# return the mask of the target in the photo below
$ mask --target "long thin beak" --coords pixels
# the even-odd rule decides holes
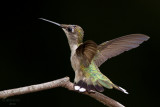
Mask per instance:
[[[61,27],[61,24],[48,20],[43,18],[38,18],[40,19],[51,23]]]

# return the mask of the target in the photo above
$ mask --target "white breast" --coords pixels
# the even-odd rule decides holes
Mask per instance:
[[[72,53],[71,51],[71,60],[70,58],[72,67],[74,70],[75,72],[79,67],[79,61],[76,54],[76,49],[79,47],[77,45],[73,45],[71,49]]]

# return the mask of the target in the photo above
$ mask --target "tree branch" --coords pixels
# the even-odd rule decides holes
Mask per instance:
[[[43,83],[40,84],[27,86],[18,88],[12,89],[1,91],[0,92],[0,99],[2,99],[13,96],[18,95],[29,93],[45,90],[58,87],[63,87],[68,89],[69,90],[77,92],[77,91],[74,90],[74,85],[71,81],[70,83],[69,77],[65,77],[63,78],[49,82]],[[116,101],[98,92],[91,92],[93,93],[84,92],[83,94],[87,95],[93,98],[107,106],[112,107],[124,107],[123,105]]]

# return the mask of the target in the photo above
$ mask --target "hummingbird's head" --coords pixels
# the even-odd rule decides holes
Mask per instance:
[[[83,30],[80,26],[76,25],[71,25],[61,24],[61,26],[66,35],[68,39],[68,40],[72,42],[73,41],[79,44],[83,42],[83,38],[84,32]]]
[[[77,44],[77,45],[82,43],[83,41],[83,37],[84,33],[83,29],[79,26],[78,25],[74,25],[60,24],[49,20],[42,18],[38,18],[40,19],[54,24],[62,28],[66,35],[68,39],[70,45],[71,44]]]

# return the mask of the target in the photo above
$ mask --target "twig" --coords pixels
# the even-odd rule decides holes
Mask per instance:
[[[49,82],[43,83],[40,84],[27,86],[18,88],[12,89],[1,91],[0,92],[0,99],[2,99],[13,96],[18,95],[29,93],[45,90],[58,87],[63,87],[69,89],[67,90],[75,91],[74,89],[74,85],[71,81],[70,83],[69,77],[65,77],[63,78]],[[124,107],[123,105],[116,101],[98,92],[91,93],[85,92],[86,93],[82,93],[89,96],[93,98],[107,106],[112,107]]]

